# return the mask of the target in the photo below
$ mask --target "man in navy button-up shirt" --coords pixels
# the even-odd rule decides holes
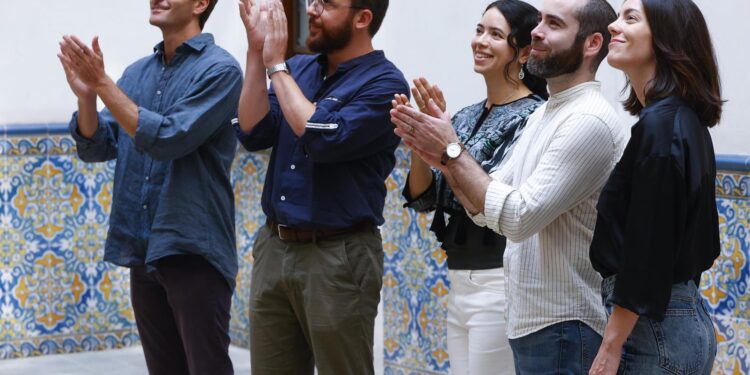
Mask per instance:
[[[287,36],[284,12],[279,1],[274,0],[268,7],[245,0],[241,12],[248,36],[247,72],[239,106],[238,137],[245,148],[252,151],[273,147],[261,202],[269,223],[259,231],[253,250],[255,260],[251,285],[251,358],[253,374],[312,374],[313,362],[321,374],[368,374],[373,372],[373,330],[382,280],[382,241],[377,226],[384,222],[382,215],[386,193],[385,181],[395,165],[394,152],[400,141],[394,134],[389,112],[394,94],[410,91],[402,73],[379,51],[374,50],[371,41],[386,13],[388,0],[308,0],[309,32],[308,47],[319,55],[297,56],[284,63]],[[271,77],[271,90],[265,88],[265,74]]]
[[[212,36],[200,32],[217,0],[152,0],[150,22],[162,30],[164,40],[154,48],[154,53],[130,65],[116,85],[105,73],[102,54],[96,38],[91,49],[74,37],[66,36],[61,44],[60,58],[72,90],[78,98],[78,112],[73,115],[70,127],[80,158],[88,163],[117,159],[109,231],[104,260],[131,268],[131,296],[136,320],[150,374],[232,374],[232,365],[228,355],[228,330],[232,291],[238,268],[235,243],[233,194],[229,176],[237,142],[230,124],[241,89],[242,73],[237,61],[215,44]],[[96,103],[98,96],[107,108],[97,114]]]

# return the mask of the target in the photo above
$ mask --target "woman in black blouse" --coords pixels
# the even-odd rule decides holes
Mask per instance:
[[[714,151],[708,128],[719,122],[722,104],[717,66],[709,33],[701,12],[691,0],[626,0],[623,5],[619,17],[609,28],[612,37],[608,58],[610,65],[625,72],[630,86],[630,96],[625,103],[625,108],[639,117],[623,155],[602,191],[598,204],[598,218],[590,251],[592,265],[604,277],[602,292],[609,317],[602,343],[590,374],[710,374],[716,351],[716,341],[713,326],[697,288],[703,271],[711,267],[720,250],[714,181],[716,172]]]

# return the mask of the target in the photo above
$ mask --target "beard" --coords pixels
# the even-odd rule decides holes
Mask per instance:
[[[555,53],[551,53],[545,58],[537,58],[530,56],[527,62],[527,69],[532,74],[545,79],[553,78],[558,76],[572,73],[579,69],[583,62],[583,52],[582,48],[585,41],[585,37],[580,39],[577,35],[572,46],[565,50]]]
[[[306,44],[310,51],[317,53],[328,54],[345,48],[351,40],[353,35],[352,16],[347,21],[341,24],[341,26],[334,28],[326,28],[321,26],[318,37],[313,39],[311,35],[309,35],[306,40]]]

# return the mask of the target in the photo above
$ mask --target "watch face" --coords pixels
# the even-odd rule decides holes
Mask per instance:
[[[456,158],[460,155],[461,151],[461,148],[459,144],[455,143],[451,143],[447,145],[446,151],[447,155],[451,158]]]

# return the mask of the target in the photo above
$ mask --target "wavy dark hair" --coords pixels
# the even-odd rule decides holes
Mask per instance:
[[[707,25],[701,12],[692,0],[641,0],[652,35],[652,46],[654,50],[656,62],[655,76],[647,85],[645,95],[645,103],[672,95],[678,96],[694,110],[705,126],[712,127],[720,121],[722,110],[721,86],[715,52]],[[628,80],[624,90],[630,89],[630,95],[624,102],[624,109],[637,116],[643,108]]]
[[[507,39],[508,44],[514,50],[514,55],[512,61],[505,65],[504,74],[507,81],[515,82],[510,75],[510,71],[511,65],[517,61],[520,53],[520,50],[531,44],[531,32],[538,24],[538,10],[531,5],[523,1],[517,0],[498,0],[488,5],[484,13],[493,8],[497,9],[503,16],[509,24],[511,29]],[[524,78],[522,81],[533,93],[545,99],[549,97],[546,80],[530,73],[524,63],[521,68],[524,73]]]
[[[204,12],[200,14],[199,19],[199,25],[201,29],[202,30],[209,17],[216,5],[218,1],[219,0],[209,0],[209,4]]]

